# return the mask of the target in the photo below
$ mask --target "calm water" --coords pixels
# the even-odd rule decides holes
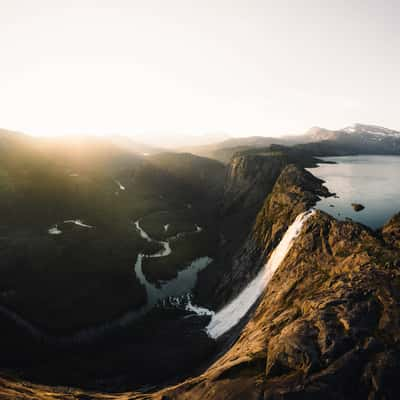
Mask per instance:
[[[381,227],[391,216],[400,211],[400,157],[392,156],[346,156],[342,157],[326,157],[322,159],[336,162],[338,164],[322,164],[317,168],[308,169],[314,175],[326,181],[326,185],[330,191],[337,194],[339,198],[330,197],[322,200],[317,204],[317,208],[343,220],[347,217],[375,229]],[[365,206],[365,209],[357,213],[352,209],[351,203],[359,203]]]

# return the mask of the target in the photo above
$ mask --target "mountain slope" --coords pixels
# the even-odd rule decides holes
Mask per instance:
[[[0,131],[0,254],[2,261],[0,269],[0,302],[21,313],[44,328],[57,333],[71,332],[114,317],[130,309],[135,309],[146,303],[146,293],[132,270],[138,253],[156,251],[157,245],[142,238],[133,225],[134,221],[154,214],[153,222],[162,228],[159,216],[161,212],[172,221],[185,219],[192,222],[191,229],[200,222],[205,232],[212,229],[217,198],[222,191],[225,167],[218,162],[190,155],[173,154],[143,157],[125,148],[121,149],[105,138],[78,137],[67,139],[42,139],[7,131]],[[186,258],[190,261],[197,257],[183,238],[180,243]],[[66,221],[83,221],[84,227]]]
[[[219,217],[220,227],[220,237],[218,254],[213,264],[199,273],[199,280],[202,290],[197,290],[197,300],[212,307],[217,307],[236,294],[238,289],[247,283],[249,278],[253,276],[259,265],[260,260],[254,252],[249,253],[249,248],[257,249],[257,242],[252,234],[257,216],[271,192],[279,177],[287,166],[294,163],[300,167],[314,165],[316,160],[308,155],[299,154],[282,146],[272,146],[268,149],[253,149],[239,153],[233,157],[228,165],[225,185]],[[229,282],[228,277],[235,274],[236,265],[242,264],[243,269],[249,268],[245,279],[238,279],[238,285]],[[252,258],[245,261],[241,258],[243,254],[248,254],[250,258],[250,253]],[[316,179],[314,183],[315,187],[321,186],[321,182]],[[322,188],[319,192],[323,192]]]
[[[305,223],[287,256],[273,277],[249,321],[232,347],[204,372],[179,384],[153,393],[143,394],[132,392],[120,394],[106,394],[59,388],[52,388],[34,385],[3,376],[0,381],[0,393],[4,398],[71,399],[85,398],[102,399],[155,399],[159,400],[218,399],[230,400],[249,399],[396,399],[399,391],[398,376],[400,372],[399,298],[400,288],[400,268],[399,261],[400,219],[397,215],[379,232],[374,232],[363,226],[350,221],[341,222],[321,212],[316,212]],[[293,214],[308,207],[314,196],[315,182],[311,176],[289,166],[281,175],[257,222],[257,229],[261,242],[268,246],[270,234],[280,237],[281,231],[290,221],[288,203],[294,205]]]
[[[201,275],[196,300],[219,307],[238,295],[260,270],[296,216],[311,207],[319,197],[329,195],[322,182],[303,170],[302,166],[315,162],[312,156],[318,152],[358,151],[372,148],[370,135],[363,126],[359,132],[312,132],[312,135],[330,139],[289,148],[274,146],[249,150],[237,154],[229,165],[225,187],[222,186],[225,167],[221,163],[187,154],[167,153],[131,160],[126,153],[112,150],[109,158],[102,143],[96,150],[92,160],[96,168],[88,168],[83,157],[55,155],[34,144],[30,138],[4,133],[1,183],[2,199],[9,201],[1,229],[1,304],[21,311],[48,329],[62,332],[120,314],[145,300],[138,282],[133,281],[131,261],[147,244],[130,227],[129,220],[157,215],[166,211],[177,218],[196,218],[210,231],[221,229],[219,263],[207,269],[218,274]],[[400,217],[397,215],[379,233],[351,221],[339,222],[320,211],[308,219],[283,263],[252,310],[220,343],[214,343],[201,331],[191,351],[181,351],[191,344],[190,335],[207,317],[176,313],[181,317],[171,331],[176,332],[185,324],[184,339],[175,348],[166,342],[171,325],[162,323],[161,331],[153,320],[144,325],[144,332],[131,332],[123,340],[117,335],[116,348],[92,352],[88,370],[79,357],[55,354],[58,363],[51,364],[50,353],[31,353],[41,358],[40,365],[30,356],[31,343],[18,331],[18,343],[15,331],[2,318],[2,357],[17,363],[20,356],[40,378],[40,368],[67,383],[76,370],[90,373],[99,369],[107,375],[132,367],[132,383],[145,370],[157,375],[156,383],[197,360],[203,371],[181,383],[161,390],[152,388],[152,393],[94,394],[82,390],[42,387],[4,376],[0,379],[0,398],[304,399],[395,399],[399,389],[396,378],[399,372]],[[96,229],[66,228],[62,237],[50,236],[47,229],[56,217],[63,221],[65,210],[83,212]],[[146,350],[129,345],[129,338],[147,336],[152,328],[158,333],[157,342]],[[222,352],[208,369],[205,364],[214,344]],[[146,351],[146,365],[132,365],[133,355]],[[8,149],[19,150],[17,160],[6,156]],[[381,133],[397,143],[397,133]],[[79,167],[78,176],[65,166]],[[41,214],[33,213],[28,198]],[[213,196],[210,196],[208,183],[211,176]],[[222,194],[220,214],[215,209]],[[226,343],[236,342],[225,354]],[[176,371],[172,362],[180,356]],[[159,358],[156,369],[151,360]],[[79,310],[70,316],[69,309]]]
[[[400,132],[390,129],[373,125],[357,124],[338,130],[333,130],[317,127],[312,128],[302,135],[295,135],[276,137],[251,137],[233,138],[222,142],[207,146],[192,147],[186,150],[196,154],[205,156],[219,160],[225,163],[229,163],[230,159],[236,154],[255,148],[266,148],[272,145],[295,146],[299,145],[301,149],[310,151],[315,155],[323,156],[334,155],[361,154],[400,154]]]

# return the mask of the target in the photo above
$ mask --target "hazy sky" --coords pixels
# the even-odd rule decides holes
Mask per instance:
[[[299,133],[314,125],[338,128],[357,122],[379,124],[400,130],[400,1],[342,0],[263,0],[0,0],[0,127],[38,134],[91,133],[145,133],[155,135],[169,132],[198,134],[222,131],[232,135],[276,135],[284,133]]]

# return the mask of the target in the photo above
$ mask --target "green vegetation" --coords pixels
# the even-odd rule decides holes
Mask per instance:
[[[201,232],[189,234],[170,241],[172,252],[169,256],[161,258],[145,258],[143,261],[143,271],[147,279],[151,282],[158,284],[162,281],[166,281],[176,277],[179,271],[185,269],[194,259],[205,256],[213,256],[216,249],[216,238],[208,229]]]
[[[182,156],[171,154],[141,158],[131,151],[121,150],[102,139],[86,139],[70,143],[35,139],[15,133],[0,132],[0,208],[1,212],[0,243],[0,304],[6,305],[26,318],[49,331],[64,334],[112,319],[127,311],[136,309],[146,303],[146,292],[133,271],[138,252],[151,253],[158,251],[160,246],[142,239],[134,227],[134,221],[140,218],[152,237],[165,238],[164,225],[169,223],[168,236],[195,229],[193,224],[211,220],[216,203],[215,199],[222,186],[217,185],[225,169],[219,162],[189,155]],[[176,263],[181,263],[180,268],[199,255],[198,244],[189,240],[186,245],[177,245],[171,269],[177,269]],[[86,228],[62,222],[79,219],[94,228]],[[56,225],[63,233],[53,236],[47,231]],[[213,190],[209,193],[207,183],[208,176],[214,176]],[[200,240],[203,245],[201,255],[206,255],[207,240]],[[155,280],[165,279],[164,271],[159,279],[156,269],[153,274]]]
[[[173,237],[180,233],[196,232],[196,225],[201,223],[200,218],[197,211],[192,208],[191,204],[188,203],[183,209],[179,210],[157,212],[149,215],[140,220],[140,223],[143,229],[153,238],[157,240],[164,240]]]
[[[71,225],[62,225],[63,234],[55,236],[45,235],[37,235],[27,230],[15,231],[12,238],[2,236],[0,243],[2,262],[0,270],[1,278],[0,293],[7,294],[0,300],[48,331],[65,333],[115,317],[126,311],[137,308],[146,302],[146,294],[134,272],[134,266],[138,252],[143,251],[153,252],[157,250],[156,246],[140,238],[136,231],[132,228],[123,232],[108,232],[109,237],[94,229],[87,229]]]

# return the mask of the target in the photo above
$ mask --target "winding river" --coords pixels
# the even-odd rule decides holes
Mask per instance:
[[[87,343],[102,337],[130,324],[159,304],[162,305],[167,300],[171,299],[170,303],[180,305],[180,299],[190,299],[190,291],[194,288],[197,278],[197,273],[209,265],[212,259],[208,257],[204,257],[198,258],[193,261],[185,268],[178,272],[177,277],[171,280],[162,283],[160,289],[148,281],[145,276],[142,269],[143,258],[150,258],[165,257],[172,253],[170,241],[191,234],[196,234],[202,230],[197,224],[193,232],[180,233],[164,241],[158,241],[150,237],[140,226],[140,221],[136,221],[134,224],[141,237],[150,242],[154,242],[160,244],[162,249],[152,254],[139,253],[137,257],[134,270],[139,280],[145,286],[147,297],[147,303],[139,309],[130,311],[111,321],[91,327],[80,330],[71,335],[65,336],[54,336],[49,334],[14,311],[3,305],[0,305],[0,313],[15,322],[15,324],[27,332],[35,339],[46,343],[66,345],[67,344],[78,344]]]
[[[247,314],[251,308],[258,300],[272,278],[275,272],[279,267],[292,247],[296,238],[300,233],[305,222],[309,218],[315,214],[314,210],[309,210],[298,215],[295,220],[288,228],[278,245],[273,251],[266,263],[253,280],[241,291],[237,297],[227,304],[217,312],[212,311],[205,308],[194,305],[189,301],[186,307],[186,309],[200,315],[209,315],[211,318],[206,328],[206,332],[212,339],[217,339],[226,333],[242,320]]]
[[[116,319],[109,322],[79,331],[72,335],[60,337],[51,336],[7,307],[0,305],[0,312],[12,320],[19,326],[37,339],[51,344],[87,343],[130,324],[139,317],[145,314],[156,305],[168,303],[200,316],[209,316],[210,320],[206,328],[206,332],[212,339],[217,339],[234,327],[245,316],[260,297],[275,273],[292,247],[296,238],[301,232],[304,222],[313,215],[314,211],[310,210],[300,214],[288,228],[281,241],[272,253],[264,266],[257,275],[242,291],[238,296],[217,312],[191,304],[190,292],[196,283],[197,273],[206,267],[213,260],[208,257],[202,257],[195,260],[183,270],[179,271],[176,278],[162,284],[159,288],[149,282],[144,275],[142,268],[143,258],[167,257],[172,252],[170,241],[184,235],[191,234],[201,231],[200,227],[196,226],[196,230],[192,232],[182,233],[163,241],[154,240],[141,228],[139,220],[134,223],[137,230],[143,239],[160,244],[162,249],[152,254],[138,254],[135,266],[135,272],[146,290],[148,300],[146,305],[139,309],[128,312]]]
[[[194,232],[186,232],[180,233],[164,241],[158,241],[151,238],[140,226],[140,221],[136,221],[135,226],[142,238],[150,242],[158,243],[162,246],[161,250],[155,253],[148,255],[142,253],[138,255],[135,266],[135,271],[137,276],[141,283],[145,286],[147,295],[148,302],[144,308],[148,311],[156,305],[161,303],[165,300],[170,299],[174,302],[181,302],[179,298],[183,301],[186,296],[195,286],[197,278],[197,273],[211,263],[212,259],[209,257],[204,257],[198,258],[193,261],[185,268],[177,273],[177,277],[171,280],[162,283],[160,288],[154,285],[147,280],[142,270],[143,258],[154,258],[165,257],[172,253],[170,242],[184,236],[197,233],[203,231],[197,224]]]

